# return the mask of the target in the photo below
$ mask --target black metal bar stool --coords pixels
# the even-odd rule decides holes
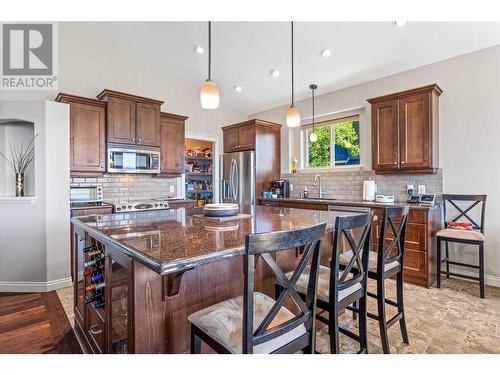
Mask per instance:
[[[479,281],[480,287],[480,297],[485,299],[484,260],[484,223],[486,195],[473,195],[443,194],[443,202],[444,224],[445,228],[437,232],[437,288],[441,288],[441,274],[445,274],[448,279],[450,275],[473,280]],[[474,245],[478,245],[479,265],[474,265],[450,260],[449,255],[449,242]],[[479,277],[450,272],[449,264],[478,269],[479,273]],[[471,225],[473,230],[452,229],[448,227],[450,222],[456,222],[463,218]],[[480,225],[472,217],[471,211],[480,204]],[[447,220],[447,205],[450,205],[450,212],[453,208],[456,213],[452,220]],[[441,259],[441,243],[445,241],[445,258]],[[458,202],[466,202],[467,207],[464,208],[460,207]],[[442,271],[442,263],[446,264],[446,271]]]
[[[339,332],[351,338],[360,344],[360,349],[358,353],[367,353],[367,338],[366,317],[367,311],[366,296],[367,270],[371,228],[373,219],[373,212],[359,215],[336,217],[333,250],[333,255],[330,261],[330,267],[319,266],[319,275],[317,297],[317,308],[328,312],[328,318],[316,313],[317,320],[329,325],[330,349],[332,354],[339,353]],[[353,309],[359,314],[359,332],[356,334],[344,328],[339,326],[338,317],[341,310],[355,302],[360,306]],[[341,273],[339,269],[339,256],[343,238],[345,238],[354,251],[347,267]],[[296,285],[303,298],[307,297],[307,281],[311,276],[307,267],[302,274]],[[354,228],[362,233],[357,243],[353,238],[351,232]],[[282,286],[278,279],[276,286],[278,294]],[[353,273],[350,271],[356,266],[357,272]],[[287,273],[287,277],[292,277],[291,273]]]
[[[221,302],[190,315],[188,319],[191,323],[191,353],[200,353],[202,340],[218,353],[259,353],[294,353],[301,350],[305,353],[315,353],[315,322],[317,279],[320,243],[325,231],[326,223],[303,229],[291,231],[251,234],[246,237],[245,272],[244,295]],[[282,292],[275,300],[267,295],[254,291],[254,267],[257,256],[262,258],[283,286]],[[273,258],[272,253],[298,247],[304,247],[303,255],[291,277],[287,278]],[[308,263],[311,271],[308,279],[305,302],[298,294],[296,284],[302,272]],[[283,305],[290,298],[297,307],[298,313],[293,313]]]
[[[403,340],[407,345],[409,343],[404,312],[403,283],[403,273],[404,245],[406,232],[407,216],[409,212],[409,206],[401,207],[388,207],[384,208],[380,231],[379,241],[377,245],[377,252],[370,251],[368,267],[368,278],[376,280],[377,284],[377,293],[366,292],[368,296],[377,299],[377,315],[371,313],[367,313],[368,317],[379,322],[380,333],[383,352],[386,354],[390,354],[390,347],[388,337],[388,329],[397,322],[399,321]],[[386,298],[385,287],[385,280],[396,275],[396,301],[391,300]],[[351,256],[351,250],[340,254],[341,269],[349,264],[349,260]],[[386,304],[396,307],[398,311],[396,315],[387,320],[386,309]]]

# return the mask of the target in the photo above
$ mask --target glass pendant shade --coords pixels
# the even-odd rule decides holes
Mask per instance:
[[[315,131],[314,133],[314,130],[310,133],[309,138],[310,142],[313,143],[317,141],[317,135]]]
[[[288,127],[298,127],[300,124],[301,120],[300,116],[300,112],[298,108],[294,106],[291,106],[288,110],[286,114],[286,123]]]
[[[210,79],[208,79],[201,85],[200,94],[200,99],[202,108],[207,109],[217,109],[219,105],[219,91],[216,83]]]

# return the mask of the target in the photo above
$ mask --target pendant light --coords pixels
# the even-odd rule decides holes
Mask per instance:
[[[317,141],[317,134],[315,131],[315,101],[314,90],[317,89],[317,85],[316,84],[312,84],[308,87],[311,89],[312,93],[312,130],[309,136],[309,140],[312,144],[313,143]]]
[[[291,105],[286,114],[286,123],[288,127],[298,127],[300,124],[300,113],[299,109],[294,106],[294,37],[293,20],[291,23],[291,65],[292,69],[291,70],[292,76],[291,80],[292,88],[292,101]]]
[[[201,85],[200,94],[200,100],[202,108],[207,109],[217,109],[219,105],[219,91],[217,85],[211,78],[211,23],[209,20],[208,25],[208,77],[206,81]]]

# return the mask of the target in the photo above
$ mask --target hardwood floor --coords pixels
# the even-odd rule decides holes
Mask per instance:
[[[53,354],[62,353],[75,354],[82,353],[82,351],[58,296],[56,291],[45,293],[0,293],[0,354],[34,354],[49,353]]]

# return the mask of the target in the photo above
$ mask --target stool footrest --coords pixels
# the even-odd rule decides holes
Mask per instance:
[[[360,342],[360,340],[359,336],[348,330],[342,327],[339,327],[339,332],[358,342]]]
[[[478,269],[481,268],[477,265],[466,264],[464,263],[453,261],[448,261],[449,264],[462,266],[472,268]]]
[[[384,302],[394,307],[398,307],[398,306],[397,302],[390,300],[386,298]],[[377,294],[371,292],[367,292],[367,294],[368,296],[373,298],[378,299],[378,298]]]
[[[441,271],[441,274],[454,276],[468,279],[478,281],[480,281],[480,277],[473,276],[461,274],[455,273],[453,272]]]
[[[403,318],[403,313],[398,313],[386,323],[387,327],[388,328],[389,328],[395,323],[401,319]]]

